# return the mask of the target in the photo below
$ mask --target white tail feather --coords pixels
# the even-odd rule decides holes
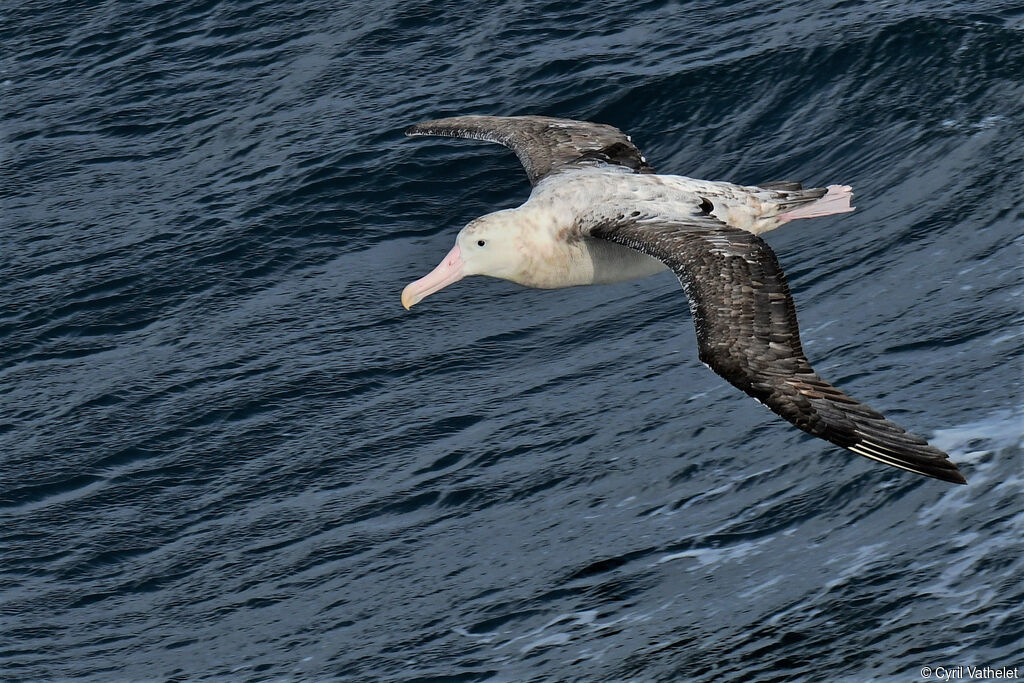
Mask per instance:
[[[849,212],[855,209],[850,204],[853,194],[851,186],[829,185],[827,189],[827,193],[818,200],[795,209],[778,215],[777,219],[782,223],[797,219],[811,218]]]

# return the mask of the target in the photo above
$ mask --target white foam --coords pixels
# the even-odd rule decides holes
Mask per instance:
[[[742,542],[727,547],[715,548],[698,548],[684,551],[664,556],[657,561],[653,566],[680,559],[695,559],[702,566],[717,565],[723,562],[740,559],[748,555],[757,548],[758,543],[752,542]]]
[[[990,416],[974,422],[967,423],[954,427],[936,430],[931,440],[933,444],[951,454],[955,454],[960,461],[972,462],[991,452],[1014,447],[1024,447],[1024,406],[998,410]],[[978,451],[978,446],[986,447]]]
[[[570,640],[569,634],[560,632],[552,634],[536,640],[523,646],[520,651],[525,653],[539,647],[546,647],[556,645],[566,645]]]

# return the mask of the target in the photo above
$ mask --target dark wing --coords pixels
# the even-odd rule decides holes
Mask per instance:
[[[620,166],[637,173],[654,173],[652,168],[628,136],[613,126],[565,119],[537,116],[500,117],[494,116],[460,116],[429,121],[414,125],[406,130],[406,136],[443,136],[496,142],[513,150],[523,165],[533,186],[548,175],[570,167],[583,167],[602,163]]]
[[[961,485],[967,482],[947,455],[831,385],[814,371],[802,350],[794,305],[785,276],[774,253],[762,239],[746,231],[730,228],[711,216],[695,215],[692,220],[677,223],[650,219],[608,221],[588,230],[590,236],[624,245],[661,260],[677,274],[688,297],[697,335],[700,359],[725,379],[804,431],[881,463]]]
[[[765,182],[758,184],[758,187],[768,190],[795,191],[803,190],[803,186],[800,182],[792,181],[774,181],[770,182]]]

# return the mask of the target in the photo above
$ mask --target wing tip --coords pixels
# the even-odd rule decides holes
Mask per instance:
[[[453,136],[453,132],[449,130],[445,130],[445,125],[453,122],[453,118],[449,118],[433,119],[420,121],[407,127],[404,132],[406,137],[430,136],[440,136],[444,137]]]
[[[926,471],[920,471],[912,470],[919,474],[957,485],[967,485],[967,481],[953,462],[945,461],[947,466]]]
[[[925,455],[909,452],[900,452],[892,448],[865,440],[845,447],[852,452],[876,461],[902,470],[954,484],[965,485],[969,483],[953,462],[949,460],[947,455],[934,449],[936,455],[929,454]]]
[[[947,477],[941,479],[945,481],[956,484],[962,485],[966,485],[969,483],[956,466],[955,464],[951,463],[952,469],[947,472]]]
[[[420,122],[412,125],[405,129],[404,133],[405,137],[433,137],[460,138],[493,142],[504,144],[497,136],[465,127],[464,123],[457,121],[461,119],[466,119],[471,117],[455,117],[451,118],[439,119]]]

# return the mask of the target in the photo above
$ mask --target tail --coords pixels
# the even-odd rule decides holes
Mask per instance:
[[[855,209],[849,204],[853,196],[852,188],[849,186],[831,185],[826,188],[828,192],[816,200],[802,205],[797,208],[779,214],[775,217],[781,224],[797,219],[811,218],[849,212]]]

